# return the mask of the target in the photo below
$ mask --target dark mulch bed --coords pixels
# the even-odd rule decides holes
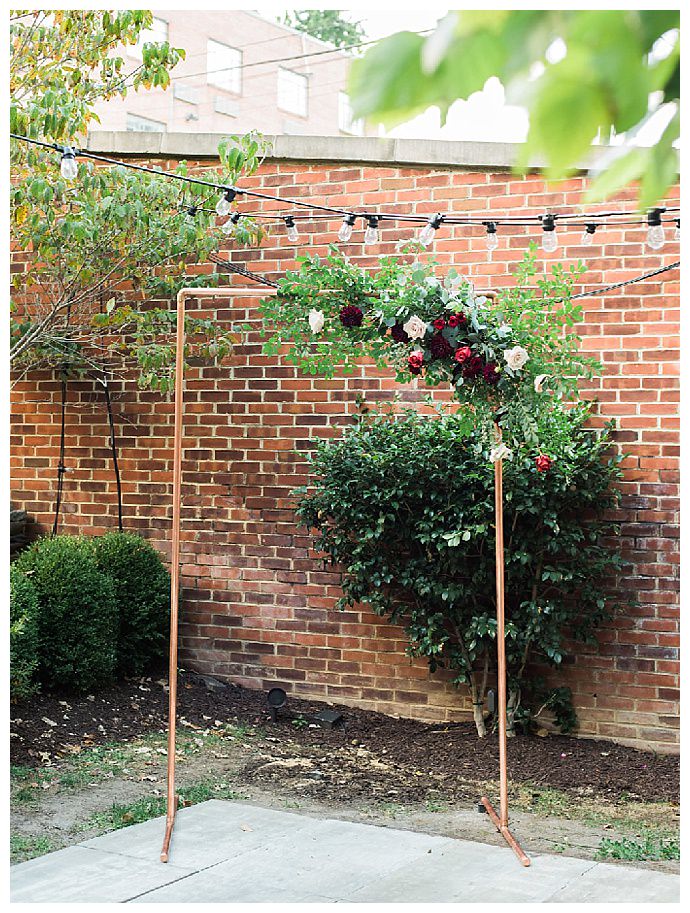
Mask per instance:
[[[291,698],[275,724],[271,723],[264,693],[232,686],[210,689],[202,677],[186,672],[179,675],[179,718],[196,726],[207,727],[217,720],[263,726],[274,742],[301,743],[305,748],[323,746],[330,754],[355,743],[387,761],[419,772],[471,780],[497,779],[497,744],[494,736],[478,741],[473,723],[431,724],[395,718],[348,707],[341,707],[345,722],[334,730],[292,724],[297,717],[307,720],[325,704]],[[130,680],[86,697],[41,696],[12,708],[11,762],[17,765],[38,766],[69,754],[75,747],[127,739],[166,727],[167,692],[162,672],[159,677]],[[508,742],[511,780],[568,790],[588,790],[600,798],[616,799],[624,796],[650,801],[679,801],[679,757],[634,750],[607,742],[550,735],[546,738],[520,734]]]

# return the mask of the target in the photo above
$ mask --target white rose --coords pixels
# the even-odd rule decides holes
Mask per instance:
[[[522,346],[516,346],[512,348],[504,350],[504,357],[508,367],[515,371],[520,370],[525,364],[529,358],[528,352]]]
[[[414,314],[407,321],[403,326],[404,330],[411,339],[419,339],[423,338],[427,330],[427,326],[426,322]]]
[[[506,444],[502,443],[492,448],[490,452],[489,458],[492,463],[495,463],[500,460],[512,460],[513,456],[513,452],[508,448]]]
[[[543,387],[545,380],[550,376],[547,374],[540,374],[535,378],[534,383],[534,389],[537,394],[543,392]]]
[[[323,330],[325,323],[325,317],[322,311],[313,309],[309,312],[308,319],[309,325],[313,333],[319,333]]]

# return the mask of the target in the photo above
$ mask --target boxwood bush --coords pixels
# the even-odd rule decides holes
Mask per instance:
[[[373,413],[360,419],[341,439],[321,441],[312,456],[313,487],[298,490],[298,518],[315,534],[314,547],[342,570],[342,608],[365,602],[377,613],[406,627],[410,655],[426,657],[432,670],[444,665],[453,671],[455,684],[469,686],[479,736],[486,734],[482,705],[494,671],[495,641],[494,489],[493,467],[483,446],[459,415],[443,410],[431,418],[410,410],[402,414]],[[527,448],[504,462],[504,516],[506,575],[506,631],[509,686],[509,724],[549,705],[566,731],[576,722],[567,687],[547,688],[530,664],[535,660],[559,668],[573,641],[592,641],[595,629],[611,612],[603,587],[622,565],[620,556],[605,543],[616,527],[605,517],[618,500],[619,457],[610,455],[610,428],[595,432],[587,428],[588,409],[581,405],[570,410],[550,408],[537,418],[547,464]]]
[[[89,690],[112,681],[116,674],[140,674],[164,657],[168,628],[170,579],[160,555],[147,541],[137,535],[115,532],[98,537],[66,536],[47,537],[39,540],[20,555],[11,568],[12,594],[12,692],[14,697],[27,697],[35,691],[40,680],[48,689]]]
[[[92,545],[86,537],[57,536],[40,539],[20,555],[15,564],[16,568],[30,578],[36,593],[37,603],[36,621],[38,632],[39,678],[47,687],[80,691],[89,690],[110,681],[115,667],[118,624],[118,608],[111,579],[99,569]]]
[[[142,537],[130,533],[114,532],[92,539],[97,565],[111,580],[118,609],[119,626],[117,645],[117,662],[119,671],[131,674],[139,674],[163,658],[166,652],[169,620],[170,578],[159,553]]]
[[[30,579],[16,567],[10,567],[10,695],[13,700],[21,700],[32,696],[38,689],[36,678],[39,660],[38,651],[38,633],[36,621],[38,612],[38,601],[35,589]]]

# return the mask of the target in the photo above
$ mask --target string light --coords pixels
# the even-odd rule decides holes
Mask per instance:
[[[225,235],[229,235],[233,234],[235,226],[237,225],[241,217],[241,213],[235,212],[222,224],[221,229]]]
[[[297,227],[293,216],[286,216],[284,220],[287,230],[287,240],[291,243],[296,243],[299,239],[299,235]]]
[[[596,224],[591,223],[586,225],[586,227],[581,239],[581,244],[584,246],[593,246],[594,236],[597,226]]]
[[[229,215],[231,210],[231,205],[236,196],[236,191],[232,189],[226,189],[221,196],[218,201],[215,208],[216,212],[219,217],[224,217]]]
[[[558,245],[558,241],[555,222],[555,216],[551,214],[547,214],[542,217],[542,228],[543,230],[542,245],[543,250],[550,253],[555,251]]]
[[[426,247],[434,240],[435,234],[442,222],[444,217],[441,213],[437,213],[432,217],[430,218],[425,226],[420,231],[418,239],[419,243]]]
[[[76,179],[78,172],[78,165],[76,159],[76,150],[71,147],[64,147],[61,157],[60,171],[63,178],[67,180],[72,180]]]
[[[664,231],[661,218],[661,214],[663,210],[659,208],[651,209],[647,216],[647,223],[648,227],[646,239],[646,243],[649,248],[653,250],[658,250],[662,248],[665,240]]]
[[[416,223],[425,221],[425,216],[393,211],[364,214],[350,212],[345,209],[240,188],[228,187],[199,178],[124,161],[68,146],[64,146],[11,133],[12,139],[59,152],[61,175],[67,180],[74,180],[78,175],[77,157],[83,157],[108,165],[134,170],[164,178],[207,187],[222,193],[214,211],[219,215],[230,214],[232,201],[240,194],[311,210],[314,218],[340,217],[342,221],[337,238],[344,243],[350,240],[356,219],[362,217],[366,219],[365,244],[375,244],[379,239],[378,223],[383,219]],[[647,245],[653,250],[661,249],[665,241],[662,213],[680,213],[678,206],[654,208],[643,214],[636,210],[622,210],[590,213],[547,213],[543,215],[506,215],[489,222],[476,215],[443,216],[439,213],[427,219],[419,235],[419,241],[426,246],[433,240],[436,231],[442,222],[475,227],[480,224],[485,225],[487,250],[491,252],[498,246],[497,229],[499,225],[528,228],[540,223],[542,227],[542,247],[545,252],[554,252],[558,245],[556,219],[571,220],[571,227],[584,226],[582,244],[592,245],[594,232],[612,218],[611,226],[647,225]],[[274,219],[283,218],[287,229],[287,238],[293,244],[300,238],[293,216],[283,217],[276,215]],[[680,216],[665,221],[675,222],[674,240],[680,241]],[[238,213],[237,218],[222,225],[229,235],[240,217]],[[191,218],[204,209],[187,207],[187,215]],[[625,216],[634,217],[626,222],[619,219]],[[587,214],[597,222],[586,222]],[[253,216],[259,220],[264,216],[260,213]]]
[[[354,214],[347,214],[344,218],[338,233],[338,238],[340,242],[345,243],[349,242],[352,236],[354,223],[355,225],[356,217]]]
[[[379,216],[372,215],[367,217],[367,227],[364,236],[364,244],[367,245],[378,243],[379,238],[378,226],[379,222]]]
[[[486,226],[486,245],[487,249],[491,254],[498,246],[497,226],[495,222],[491,221],[484,223]]]

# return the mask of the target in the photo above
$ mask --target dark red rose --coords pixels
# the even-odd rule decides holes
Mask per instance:
[[[543,473],[549,471],[553,463],[553,459],[548,456],[544,454],[540,454],[535,460],[535,464],[538,472]]]
[[[486,382],[493,385],[497,384],[500,376],[495,362],[488,362],[483,368],[483,377]]]
[[[409,341],[409,336],[405,330],[402,324],[396,323],[391,329],[391,336],[395,342],[404,343]]]
[[[453,352],[452,347],[447,339],[440,334],[436,334],[430,339],[428,346],[430,351],[434,358],[441,359],[450,358]]]
[[[457,362],[461,364],[468,360],[472,355],[472,351],[469,346],[465,345],[457,349],[454,357]]]
[[[472,379],[482,374],[484,363],[482,357],[478,355],[471,355],[464,363],[462,372],[464,377],[468,379]]]
[[[448,325],[453,328],[466,324],[467,320],[464,314],[458,313],[450,316],[448,320]]]
[[[419,351],[415,351],[408,356],[408,364],[411,374],[420,374],[423,365],[424,357],[423,352]]]
[[[433,325],[436,330],[439,331],[443,330],[447,324],[443,318],[438,318],[433,321]]]
[[[339,315],[342,324],[346,327],[357,327],[361,326],[363,319],[363,313],[361,309],[354,305],[347,305],[342,308]]]

